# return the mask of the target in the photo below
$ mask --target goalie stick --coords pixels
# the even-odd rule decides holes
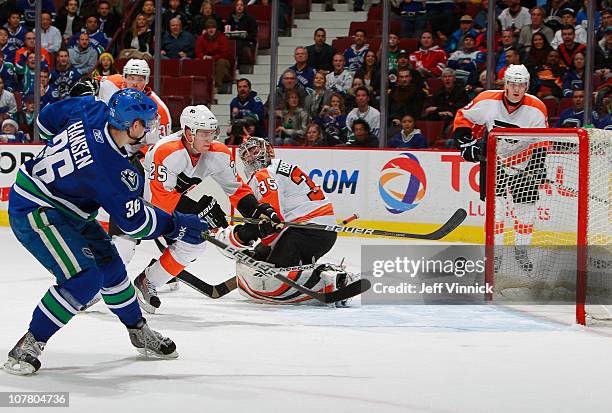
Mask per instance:
[[[419,234],[390,231],[363,228],[349,227],[341,225],[328,225],[305,222],[282,222],[282,226],[322,230],[352,235],[363,235],[386,236],[404,238],[432,240],[438,240],[446,236],[461,224],[467,216],[467,212],[464,209],[460,208],[439,228],[431,233]],[[241,221],[247,223],[259,223],[259,219],[236,217],[231,218],[237,221]]]
[[[209,242],[233,256],[235,260],[257,270],[267,276],[275,278],[285,283],[306,295],[319,301],[326,304],[331,304],[340,301],[346,300],[350,298],[363,293],[371,287],[370,281],[366,279],[360,279],[348,285],[330,293],[323,293],[314,291],[304,287],[290,279],[277,272],[276,268],[270,264],[265,262],[256,260],[237,249],[226,244],[207,233],[203,231],[202,237]]]

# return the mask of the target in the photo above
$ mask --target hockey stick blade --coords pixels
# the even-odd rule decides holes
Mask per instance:
[[[276,268],[270,264],[265,262],[256,260],[237,249],[226,244],[207,233],[203,231],[202,238],[233,256],[235,260],[244,264],[270,277],[275,278],[281,281],[306,295],[323,303],[328,304],[349,299],[366,291],[371,287],[370,281],[366,279],[360,279],[348,285],[330,293],[321,293],[308,289],[277,272]]]
[[[221,298],[237,288],[237,282],[236,277],[233,277],[220,284],[214,285],[209,284],[187,271],[184,270],[176,277],[181,281],[195,290],[212,299]]]
[[[235,276],[217,285],[212,285],[207,283],[198,277],[189,272],[190,271],[183,270],[176,276],[180,281],[202,294],[212,299],[216,299],[226,295],[237,288],[237,281]],[[151,265],[158,260],[153,259],[149,264],[150,267]],[[156,244],[159,246],[156,239]]]
[[[283,222],[282,225],[290,227],[295,227],[322,230],[351,235],[361,235],[384,236],[403,238],[431,240],[438,240],[446,236],[460,225],[467,218],[467,213],[464,209],[460,208],[440,227],[436,230],[430,233],[420,234],[380,230],[354,227],[348,227],[340,225],[326,225],[307,222]],[[237,221],[241,221],[247,223],[259,223],[259,219],[236,217],[231,218]]]

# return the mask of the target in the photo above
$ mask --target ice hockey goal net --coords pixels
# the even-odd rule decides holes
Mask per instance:
[[[593,129],[494,129],[487,138],[486,205],[487,281],[493,284],[495,300],[529,299],[532,303],[575,302],[577,323],[584,324],[589,319],[612,318],[612,149],[612,131]]]

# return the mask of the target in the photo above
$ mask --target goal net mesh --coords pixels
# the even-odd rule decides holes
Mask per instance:
[[[547,129],[536,132],[515,132],[495,131],[488,138],[487,165],[487,244],[494,247],[493,271],[489,278],[494,284],[494,299],[510,302],[549,303],[575,303],[579,269],[584,269],[586,276],[586,304],[598,304],[604,308],[587,307],[596,319],[612,317],[605,306],[612,303],[612,131],[594,129],[580,130],[561,130]],[[579,251],[585,251],[584,259],[579,259]]]

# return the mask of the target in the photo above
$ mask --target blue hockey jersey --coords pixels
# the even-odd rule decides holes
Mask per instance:
[[[53,137],[36,157],[24,163],[20,169],[9,200],[9,214],[24,215],[39,207],[52,207],[77,220],[93,220],[101,206],[117,221],[118,226],[127,234],[134,238],[154,238],[172,229],[172,217],[160,209],[145,203],[139,195],[143,187],[142,179],[128,161],[126,152],[118,147],[109,133],[106,117],[108,109],[105,103],[93,97],[78,97],[64,100],[48,106],[42,110],[37,121],[40,127]]]

